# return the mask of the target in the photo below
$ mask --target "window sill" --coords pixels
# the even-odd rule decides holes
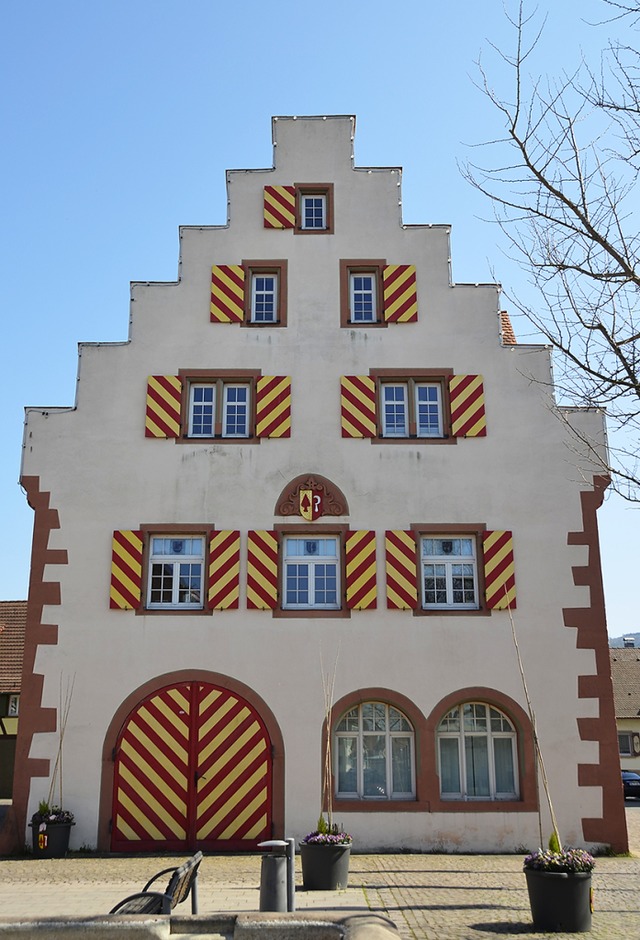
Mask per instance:
[[[451,437],[415,437],[411,438],[405,437],[387,437],[379,436],[370,439],[372,444],[411,445],[442,445],[457,444],[457,438]]]
[[[522,800],[469,800],[443,799],[439,798],[431,803],[431,812],[460,813],[499,813],[522,812],[536,812],[535,803],[529,804]]]
[[[413,800],[407,800],[353,799],[333,798],[333,814],[354,812],[358,813],[431,812],[429,801]]]
[[[489,608],[479,608],[475,609],[465,608],[428,608],[418,607],[413,610],[413,616],[430,617],[483,617],[490,616],[492,612]]]
[[[262,439],[254,436],[242,437],[195,437],[183,436],[175,439],[177,444],[204,444],[208,445],[219,444],[260,444]]]
[[[213,611],[205,608],[150,608],[142,607],[135,610],[136,616],[204,616],[210,616]]]
[[[273,610],[273,618],[292,619],[306,619],[329,618],[335,619],[344,618],[350,618],[351,612],[348,608],[334,609],[287,609],[277,608]]]

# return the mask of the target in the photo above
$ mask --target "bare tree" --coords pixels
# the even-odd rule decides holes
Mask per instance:
[[[486,165],[469,162],[462,169],[467,180],[492,201],[496,218],[507,239],[509,256],[527,272],[530,285],[525,297],[506,296],[554,348],[555,383],[560,401],[568,405],[607,409],[611,452],[602,470],[612,474],[614,488],[629,500],[640,501],[640,286],[638,212],[640,157],[640,53],[632,44],[608,43],[597,64],[581,60],[574,71],[551,78],[529,76],[535,53],[543,48],[544,24],[536,26],[537,11],[528,14],[522,0],[516,16],[507,16],[515,34],[513,54],[492,46],[511,74],[509,100],[494,91],[485,68],[480,62],[480,86],[504,122],[505,136],[483,144]],[[607,23],[622,18],[632,39],[640,22],[640,0],[605,0]]]

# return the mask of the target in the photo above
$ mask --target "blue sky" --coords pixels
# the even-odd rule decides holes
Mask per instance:
[[[507,93],[506,75],[490,43],[508,49],[513,39],[500,0],[414,0],[312,3],[199,0],[24,0],[2,4],[0,35],[1,207],[0,296],[5,364],[2,373],[3,444],[0,450],[0,504],[6,532],[0,557],[0,599],[22,599],[27,593],[32,514],[18,485],[24,405],[66,406],[74,404],[78,341],[121,341],[127,338],[130,280],[176,280],[179,224],[220,224],[226,221],[225,169],[272,165],[270,116],[281,114],[356,114],[356,162],[360,165],[403,165],[403,215],[406,223],[452,223],[453,278],[458,282],[499,280],[507,290],[526,289],[521,272],[502,254],[500,232],[488,220],[492,210],[461,176],[457,164],[474,155],[470,147],[500,134],[498,118],[475,84],[480,54],[497,87]],[[556,74],[577,64],[582,53],[592,62],[617,26],[595,26],[608,12],[601,0],[539,0],[539,15],[549,14],[544,35],[530,66],[534,72]],[[633,533],[638,511],[611,497],[599,513],[610,634],[640,630],[630,587],[636,577]],[[515,322],[520,340],[533,339],[526,325]],[[506,9],[516,11],[516,2],[505,0]]]

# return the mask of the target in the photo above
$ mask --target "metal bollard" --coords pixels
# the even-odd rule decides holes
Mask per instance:
[[[285,841],[281,840],[271,840],[259,843],[258,847],[272,849],[269,853],[262,856],[261,870],[259,911],[268,912],[282,912],[295,910],[295,870],[294,866],[295,852],[295,840],[291,838]]]

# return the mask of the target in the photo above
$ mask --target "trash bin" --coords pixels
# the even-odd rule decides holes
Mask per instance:
[[[294,853],[294,839],[285,840],[272,840],[259,843],[258,848],[267,848],[272,850],[262,856],[260,886],[259,911],[264,912],[286,912],[295,910]]]

